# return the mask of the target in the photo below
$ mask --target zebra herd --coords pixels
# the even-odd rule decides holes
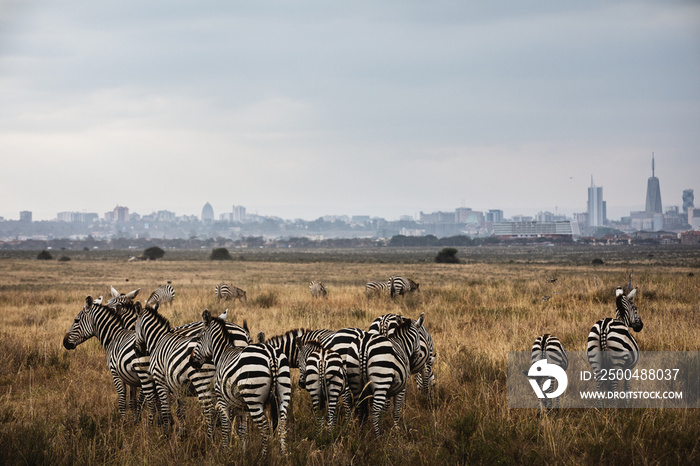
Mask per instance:
[[[412,280],[411,279],[397,276],[391,276],[388,281],[374,281],[366,283],[366,291],[367,295],[380,294],[384,294],[388,292],[392,298],[410,293],[419,291],[419,284]]]
[[[417,320],[391,313],[377,318],[368,329],[348,328],[333,331],[325,329],[296,329],[266,339],[262,331],[254,344],[246,322],[241,326],[226,321],[227,312],[216,318],[206,309],[201,319],[175,328],[159,311],[162,304],[172,301],[175,291],[168,285],[153,292],[143,306],[135,299],[140,289],[125,294],[119,293],[112,287],[112,298],[106,303],[88,296],[63,340],[64,347],[70,351],[94,335],[106,350],[108,366],[117,392],[120,415],[125,420],[128,404],[136,421],[144,404],[149,408],[149,424],[158,416],[167,435],[172,429],[171,401],[175,402],[180,437],[186,435],[184,400],[185,395],[197,396],[203,412],[209,440],[214,438],[215,412],[221,417],[223,448],[229,448],[231,423],[237,417],[239,436],[245,449],[247,434],[247,417],[251,418],[262,434],[262,454],[266,455],[271,429],[264,412],[267,404],[271,405],[273,429],[278,432],[282,454],[286,453],[286,421],[292,390],[290,369],[299,369],[299,386],[310,393],[318,434],[326,425],[333,427],[338,416],[337,407],[342,402],[346,418],[356,411],[363,421],[370,416],[374,435],[380,436],[380,414],[389,407],[392,399],[394,427],[398,426],[410,377],[415,376],[417,386],[424,394],[436,383],[432,369],[437,354],[422,313]],[[224,290],[217,287],[217,297]]]
[[[615,378],[604,380],[604,371],[611,371],[633,369],[639,360],[639,348],[635,338],[630,331],[639,332],[643,329],[643,324],[633,300],[638,288],[631,289],[631,283],[627,288],[632,290],[626,295],[622,287],[616,288],[616,318],[607,317],[597,321],[590,330],[587,341],[587,359],[593,371],[597,392],[609,391],[614,392],[618,390],[618,382]],[[565,370],[568,366],[568,356],[560,340],[551,334],[544,334],[537,337],[532,347],[531,354],[531,360],[533,364],[537,361],[545,359],[551,364],[555,364]],[[552,399],[547,398],[540,403],[541,408],[551,408],[553,404]],[[629,391],[629,380],[625,379],[624,390]],[[550,382],[548,392],[554,392],[554,384]],[[598,399],[598,405],[602,407],[602,399]]]

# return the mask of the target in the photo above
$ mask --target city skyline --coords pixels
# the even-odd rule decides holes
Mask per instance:
[[[507,217],[547,211],[568,215],[586,211],[586,193],[591,175],[604,190],[608,218],[616,219],[644,209],[650,156],[654,152],[664,206],[682,205],[682,191],[697,188],[700,140],[700,5],[693,2],[626,1],[566,3],[538,0],[517,5],[477,2],[308,2],[263,0],[244,4],[217,1],[98,4],[82,0],[48,2],[11,2],[0,16],[0,148],[0,216],[15,220],[21,210],[31,210],[36,220],[52,220],[59,211],[98,212],[123,204],[142,214],[169,208],[181,215],[199,215],[203,204],[209,201],[217,214],[236,204],[262,216],[312,219],[327,215],[367,215],[389,219],[464,206],[477,210],[502,209]]]

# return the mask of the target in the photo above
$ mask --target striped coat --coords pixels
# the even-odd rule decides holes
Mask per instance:
[[[621,286],[616,289],[616,315],[614,319],[609,317],[597,321],[592,327],[588,337],[587,356],[595,377],[598,391],[616,391],[618,387],[618,380],[608,380],[607,383],[601,379],[603,370],[632,369],[636,366],[639,358],[639,347],[629,328],[639,333],[643,327],[643,323],[637,312],[637,308],[633,301],[636,291],[636,287],[626,296]],[[625,380],[624,387],[625,392],[629,390],[629,380]]]
[[[127,389],[130,393],[129,404],[136,420],[139,418],[141,406],[144,398],[148,401],[149,411],[149,421],[152,421],[155,414],[155,401],[152,380],[147,370],[147,363],[137,356],[134,350],[135,331],[127,327],[117,311],[111,308],[94,302],[91,296],[87,296],[83,309],[79,312],[63,340],[63,345],[66,349],[71,350],[92,337],[96,337],[105,349],[107,357],[107,363],[118,397],[118,404],[121,417],[125,420],[127,403]],[[133,305],[136,309],[140,311],[140,302]]]
[[[399,295],[403,295],[414,292],[419,292],[419,284],[410,279],[396,276],[392,276],[389,280],[390,286],[390,294],[392,298]]]
[[[316,340],[312,340],[303,345],[300,351],[297,364],[300,370],[299,385],[308,391],[311,397],[314,414],[316,418],[317,434],[323,429],[324,419],[322,411],[327,403],[327,424],[331,429],[335,424],[337,404],[341,395],[350,398],[349,387],[346,381],[347,377],[344,363],[340,354],[335,351],[326,348]],[[347,410],[346,415],[350,415],[348,403],[346,406]]]
[[[215,293],[219,301],[223,300],[227,301],[230,299],[234,300],[238,300],[242,302],[247,302],[246,291],[232,285],[224,283],[219,283],[215,288]]]
[[[324,284],[320,281],[311,281],[309,285],[309,289],[312,297],[317,298],[322,297],[327,299],[327,290]]]
[[[162,285],[152,292],[147,301],[146,304],[151,306],[160,305],[170,304],[171,306],[173,299],[174,301],[175,293],[174,289],[171,285],[167,284],[166,285]]]
[[[387,337],[367,333],[361,340],[359,351],[361,385],[363,389],[359,399],[362,400],[361,413],[366,412],[371,407],[371,417],[375,436],[380,437],[379,417],[389,399],[393,398],[394,402],[393,418],[395,427],[398,427],[398,422],[406,395],[407,382],[410,376],[410,360],[419,349],[419,330],[424,321],[424,313],[417,321],[407,320],[400,325]]]
[[[213,360],[216,370],[214,388],[217,398],[217,406],[222,418],[223,447],[227,450],[230,442],[230,420],[237,414],[249,413],[263,435],[263,457],[266,453],[268,441],[271,434],[269,424],[264,412],[265,405],[272,402],[279,417],[277,429],[280,435],[281,453],[286,454],[286,425],[287,411],[291,394],[291,382],[289,366],[286,356],[281,350],[264,343],[256,343],[243,348],[233,346],[234,341],[230,337],[222,320],[212,316],[205,309],[203,316],[204,327],[189,360],[196,366],[209,359]],[[246,437],[245,422],[241,422],[238,428],[245,445]]]
[[[544,359],[550,364],[554,364],[565,370],[568,368],[568,356],[560,340],[556,337],[550,334],[544,334],[537,337],[534,342],[531,351],[531,364]],[[540,399],[540,407],[548,409],[553,407],[558,401],[558,399],[554,400],[550,398]],[[555,386],[552,378],[548,378],[551,387],[545,393],[555,390]]]

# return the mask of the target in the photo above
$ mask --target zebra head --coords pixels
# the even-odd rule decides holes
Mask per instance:
[[[64,337],[63,342],[63,346],[69,350],[75,349],[78,345],[95,335],[95,331],[94,320],[90,311],[95,303],[91,295],[86,297],[84,306],[75,318],[73,323]]]
[[[622,287],[618,287],[616,291],[616,307],[617,305],[616,319],[624,322],[627,326],[632,328],[636,332],[640,332],[643,328],[643,322],[637,311],[637,307],[633,300],[637,292],[637,288],[635,288],[626,295],[622,289]]]
[[[191,365],[198,369],[206,362],[212,360],[211,343],[211,326],[214,320],[209,311],[205,309],[202,314],[202,321],[205,325],[195,338],[195,344],[189,359]]]
[[[120,293],[113,287],[111,287],[111,291],[112,297],[106,304],[108,307],[115,308],[119,305],[124,304],[131,304],[140,291],[140,288],[137,289],[125,294],[124,293]]]
[[[397,340],[404,350],[410,361],[413,361],[420,349],[420,329],[423,324],[425,316],[423,312],[418,320],[407,319],[392,332],[388,336],[389,339]]]

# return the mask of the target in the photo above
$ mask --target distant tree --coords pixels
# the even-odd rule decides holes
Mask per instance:
[[[154,260],[159,259],[163,257],[165,253],[165,251],[159,247],[153,246],[145,249],[141,256],[144,260]]]
[[[455,248],[448,247],[441,249],[438,253],[435,258],[435,263],[460,263],[460,259],[456,257],[458,250]]]
[[[604,263],[605,262],[601,259],[599,258],[595,258],[592,260],[592,264],[595,265],[603,265]]]
[[[53,256],[47,250],[43,250],[37,255],[37,259],[40,260],[52,260],[53,258]]]
[[[210,258],[212,260],[233,260],[233,258],[230,254],[227,248],[214,248],[211,253]]]

